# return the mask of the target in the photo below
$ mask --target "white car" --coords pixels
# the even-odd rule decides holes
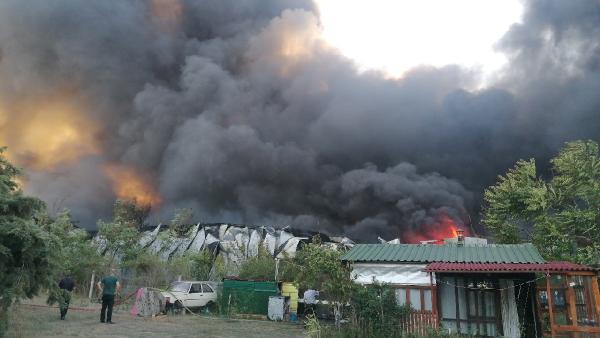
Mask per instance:
[[[202,281],[178,281],[172,283],[168,289],[161,294],[165,297],[166,307],[168,309],[173,308],[175,309],[203,307],[217,302],[217,292],[215,287],[210,282]]]

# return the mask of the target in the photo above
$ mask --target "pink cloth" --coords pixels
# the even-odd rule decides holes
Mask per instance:
[[[138,300],[142,297],[144,293],[144,289],[142,288],[141,288],[137,290],[136,296],[136,300],[133,305],[130,312],[131,315],[136,316],[139,314],[139,310],[137,306]]]

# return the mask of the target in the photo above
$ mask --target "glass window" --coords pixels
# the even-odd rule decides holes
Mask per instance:
[[[200,283],[194,283],[191,288],[190,291],[190,293],[200,293],[202,292],[201,285]]]
[[[423,290],[424,294],[424,310],[428,311],[432,311],[432,303],[431,290],[429,289],[425,289]]]
[[[571,319],[568,313],[569,309],[569,305],[567,295],[567,280],[566,276],[558,275],[552,275],[550,278],[550,284],[551,288],[549,297],[551,297],[552,307],[554,317],[554,321],[556,325],[571,325]]]
[[[214,292],[212,288],[207,284],[202,284],[202,288],[204,293],[210,293]]]
[[[399,306],[400,305],[401,306],[406,304],[406,289],[404,288],[399,288],[395,290],[396,295],[396,299]]]
[[[592,283],[595,282],[590,276],[573,276],[569,285],[573,288],[575,298],[574,300],[576,308],[577,318],[577,324],[581,326],[599,326],[598,314],[594,299],[592,288]]]
[[[419,289],[410,289],[410,304],[412,308],[418,311],[421,311],[421,290]]]
[[[444,320],[440,323],[442,323],[442,327],[446,330],[444,331],[450,330],[450,332],[455,333],[457,332],[457,324],[455,320]]]
[[[169,290],[169,291],[178,292],[188,292],[190,288],[190,283],[180,282],[174,282],[170,285]]]
[[[467,294],[466,296],[465,282],[463,278],[457,278],[457,282],[456,285],[457,285],[459,308],[459,318],[462,319],[467,319],[467,305],[466,300]]]
[[[452,281],[452,284],[454,279],[447,278],[443,278],[443,282],[438,284],[439,289],[440,291],[439,295],[441,304],[441,313],[443,318],[456,318],[456,314],[455,291],[452,285],[446,284]]]

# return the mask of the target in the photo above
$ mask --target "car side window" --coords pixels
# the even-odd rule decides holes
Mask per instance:
[[[207,284],[202,284],[203,292],[206,293],[210,293],[214,292],[212,288]]]
[[[201,284],[197,283],[193,283],[191,288],[190,291],[190,293],[200,293],[202,292],[201,288]]]

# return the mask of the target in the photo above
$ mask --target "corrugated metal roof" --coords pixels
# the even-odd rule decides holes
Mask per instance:
[[[438,262],[430,263],[425,270],[427,272],[496,272],[552,272],[575,271],[595,271],[595,269],[591,267],[568,262],[559,262],[535,263],[456,263]]]
[[[479,246],[438,245],[418,244],[357,244],[342,257],[343,261],[364,262],[417,262],[421,263],[442,262],[487,263],[543,263],[545,262],[535,247],[531,243],[525,244],[491,244]]]

